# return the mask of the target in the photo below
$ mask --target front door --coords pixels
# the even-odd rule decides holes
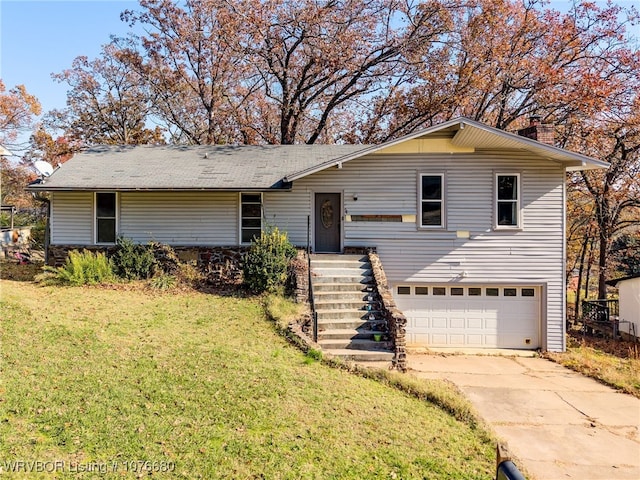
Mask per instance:
[[[341,193],[315,193],[315,228],[314,226],[315,251],[320,253],[337,252],[341,251]]]

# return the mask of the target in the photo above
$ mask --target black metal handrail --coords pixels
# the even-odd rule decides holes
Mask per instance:
[[[582,315],[583,319],[593,322],[610,322],[613,316],[619,316],[619,301],[616,299],[600,299],[596,300],[582,300]]]
[[[309,300],[311,311],[312,316],[313,336],[313,341],[317,343],[318,337],[318,319],[316,309],[315,311],[314,293],[312,281],[311,263],[310,224],[310,215],[307,218],[307,250],[308,272],[308,282]]]

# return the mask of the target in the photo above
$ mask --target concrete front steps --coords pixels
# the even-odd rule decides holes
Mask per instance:
[[[324,351],[344,359],[359,362],[391,362],[394,357],[392,341],[376,341],[373,335],[385,335],[377,328],[383,321],[373,294],[373,280],[371,266],[366,255],[314,254],[311,258],[311,268],[315,307],[318,317],[318,343]]]

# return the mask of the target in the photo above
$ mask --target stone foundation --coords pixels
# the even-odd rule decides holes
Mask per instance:
[[[186,263],[194,263],[206,276],[209,283],[219,285],[240,284],[242,280],[242,265],[243,259],[249,247],[245,246],[200,247],[185,246],[171,246],[179,260]],[[48,264],[55,266],[60,266],[64,264],[70,250],[88,250],[93,252],[100,251],[109,255],[114,252],[116,246],[89,246],[67,245],[50,245],[48,251]]]
[[[70,251],[75,250],[80,251],[87,250],[93,252],[102,252],[108,255],[112,254],[115,250],[115,246],[94,246],[72,245],[49,245],[47,253],[48,265],[58,267],[64,265]]]

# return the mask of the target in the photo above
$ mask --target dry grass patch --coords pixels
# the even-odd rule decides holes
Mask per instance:
[[[546,357],[572,369],[620,390],[640,398],[640,362],[639,347],[636,343],[585,336],[573,331],[567,336],[567,351],[563,353],[546,352]]]

